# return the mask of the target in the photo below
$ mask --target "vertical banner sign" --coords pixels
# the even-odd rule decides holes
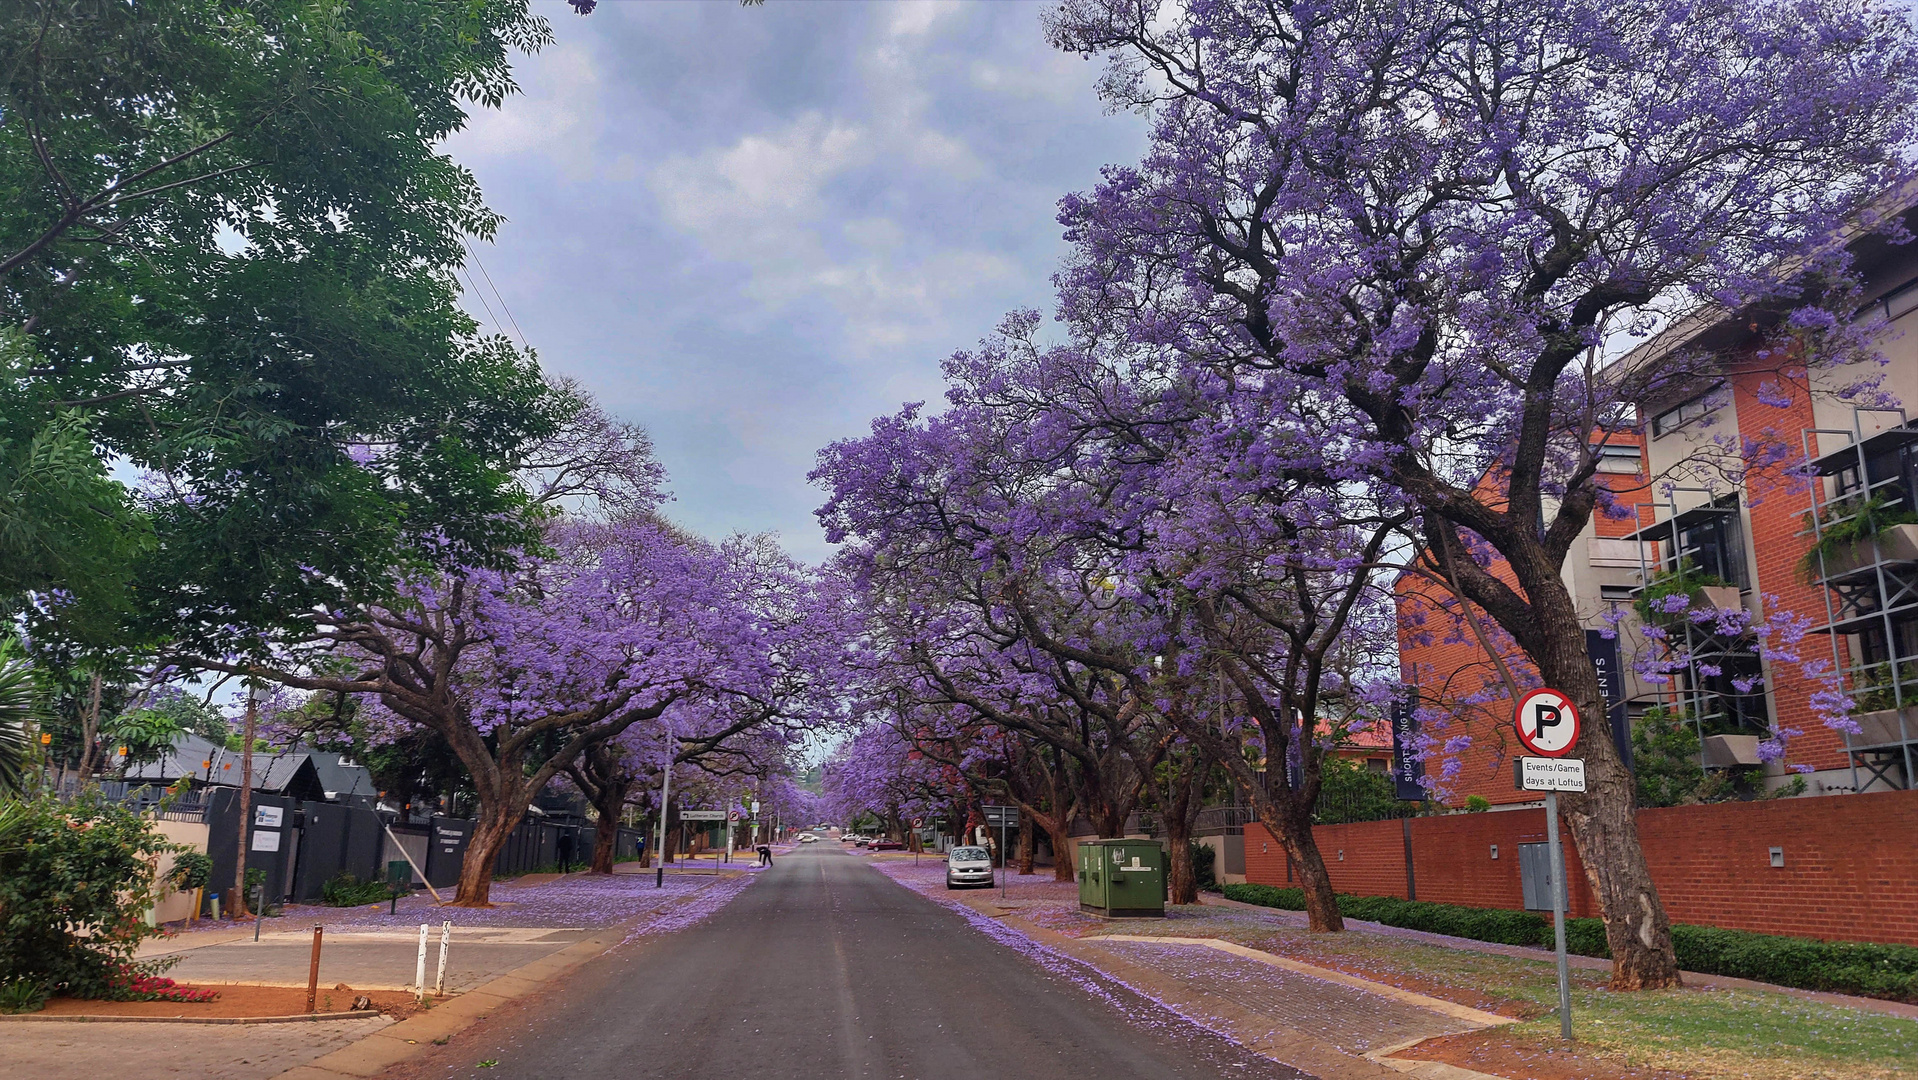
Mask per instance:
[[[1608,638],[1601,630],[1587,629],[1586,634],[1588,654],[1593,661],[1604,698],[1607,703],[1607,717],[1617,751],[1628,773],[1633,772],[1633,763],[1631,733],[1625,702],[1625,676],[1622,665],[1619,640],[1615,634]]]
[[[1423,762],[1419,759],[1415,745],[1417,694],[1415,690],[1408,690],[1406,694],[1394,700],[1389,708],[1392,742],[1392,767],[1396,799],[1403,801],[1422,801],[1428,796],[1420,783],[1423,773]]]

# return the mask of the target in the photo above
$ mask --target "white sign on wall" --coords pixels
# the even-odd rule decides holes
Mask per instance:
[[[267,805],[256,805],[254,809],[254,823],[256,827],[276,829],[282,827],[284,811],[282,807]]]
[[[252,851],[267,852],[277,852],[280,848],[281,833],[277,831],[261,830],[254,832],[250,846]]]

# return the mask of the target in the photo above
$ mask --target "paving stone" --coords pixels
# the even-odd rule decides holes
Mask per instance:
[[[1356,988],[1273,967],[1200,946],[1091,941],[1082,943],[1174,979],[1196,991],[1220,998],[1270,1019],[1273,1023],[1319,1039],[1353,1055],[1436,1036],[1473,1030],[1476,1026]]]

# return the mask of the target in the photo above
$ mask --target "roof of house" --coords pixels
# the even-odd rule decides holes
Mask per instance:
[[[318,791],[328,799],[377,794],[370,772],[363,766],[346,762],[339,754],[296,745],[283,750],[256,751],[253,757],[253,790],[276,793]],[[242,754],[196,735],[183,734],[158,761],[131,767],[126,775],[129,782],[171,783],[185,776],[204,784],[239,786],[243,769]]]

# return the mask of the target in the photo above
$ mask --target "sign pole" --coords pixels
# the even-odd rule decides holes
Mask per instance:
[[[1549,856],[1552,876],[1551,884],[1559,1004],[1561,1039],[1572,1040],[1571,1010],[1566,925],[1566,870],[1559,832],[1558,795],[1557,791],[1546,791],[1545,796]]]
[[[1520,743],[1535,756],[1514,758],[1515,783],[1519,790],[1544,791],[1550,882],[1558,987],[1561,1038],[1569,1041],[1572,1036],[1566,917],[1568,882],[1559,829],[1558,792],[1563,791],[1585,792],[1584,759],[1567,757],[1578,743],[1582,726],[1578,711],[1570,695],[1547,686],[1531,690],[1516,702],[1513,724]]]

